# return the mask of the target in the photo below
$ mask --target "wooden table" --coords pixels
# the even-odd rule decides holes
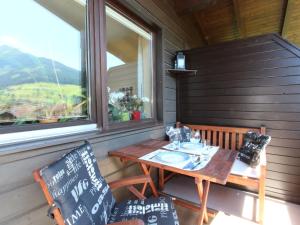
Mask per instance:
[[[233,150],[229,150],[219,149],[208,164],[207,166],[200,170],[194,171],[189,171],[165,165],[159,163],[138,159],[141,157],[156,150],[169,143],[170,142],[159,140],[149,140],[144,142],[109,152],[109,156],[119,157],[123,161],[132,161],[140,164],[141,168],[145,175],[150,175],[150,171],[152,167],[173,172],[176,173],[189,176],[195,178],[195,183],[197,187],[200,203],[201,203],[200,214],[198,221],[199,225],[203,225],[203,221],[208,222],[207,208],[206,206],[210,183],[213,182],[225,185],[238,152]],[[154,196],[158,197],[158,192],[152,179],[150,185],[152,191]]]

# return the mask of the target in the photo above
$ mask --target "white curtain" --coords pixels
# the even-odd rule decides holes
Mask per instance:
[[[150,102],[144,104],[144,112],[149,116],[151,116],[151,104],[150,104],[152,97],[152,71],[151,64],[152,66],[151,49],[151,41],[139,36],[138,41],[138,48],[137,75],[137,94],[139,98],[147,97],[148,98]]]

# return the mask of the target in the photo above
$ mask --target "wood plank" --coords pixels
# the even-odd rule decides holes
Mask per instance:
[[[270,187],[282,190],[288,191],[292,193],[297,193],[297,196],[300,196],[300,185],[287,182],[283,181],[274,180],[267,178],[266,181],[266,187],[270,186]]]
[[[280,77],[295,76],[299,75],[300,67],[300,66],[292,66],[294,67],[273,68],[274,69],[255,71],[238,71],[234,72],[234,71],[230,73],[230,76],[232,80],[242,80],[257,79],[271,77]],[[191,77],[187,77],[186,80],[182,80],[182,83],[188,83],[191,81],[205,82],[216,81],[226,81],[227,79],[228,74],[224,73],[217,73],[213,74],[204,74],[200,76]]]
[[[226,96],[196,97],[191,97],[184,99],[185,103],[188,104],[201,104],[205,103],[206,104],[214,102],[216,104],[225,104],[229,103],[230,104],[235,103],[243,104],[241,103],[256,104],[282,104],[286,103],[291,104],[300,103],[299,95],[295,94],[290,94],[292,95],[263,95],[241,96]]]
[[[42,225],[40,224],[47,225],[53,225],[53,220],[46,216],[46,213],[49,207],[45,204],[44,206],[40,207],[29,212],[24,215],[19,216],[11,219],[10,220],[5,222],[6,225],[20,225],[18,224],[27,225]]]
[[[212,131],[213,133],[213,145],[216,146],[217,146],[217,131]]]
[[[199,28],[200,33],[203,41],[206,45],[209,45],[211,43],[208,33],[205,28],[203,24],[203,22],[205,17],[201,12],[196,15],[194,15],[194,17],[196,21]]]
[[[300,140],[296,139],[292,139],[280,138],[275,138],[275,136],[272,140],[272,146],[282,147],[291,148],[295,148],[295,149],[299,148]]]
[[[286,0],[285,12],[284,13],[282,25],[281,32],[282,37],[287,38],[288,32],[292,32],[288,29],[290,28],[289,26],[292,20],[292,16],[294,4],[295,4],[293,0],[292,1],[288,0]]]
[[[0,223],[4,223],[5,225],[5,221],[8,221],[13,218],[22,215],[20,214],[25,214],[37,208],[42,207],[44,206],[46,201],[39,186],[36,184],[31,184],[20,188],[16,189],[0,194],[0,200],[2,203],[5,202],[5,204],[0,204],[1,215],[0,219]]]
[[[231,150],[236,150],[236,139],[237,133],[233,132],[231,135]]]
[[[270,145],[267,149],[267,152],[268,154],[281,155],[293,157],[299,158],[300,157],[300,153],[299,148],[290,148],[274,146]]]
[[[211,135],[212,131],[211,130],[207,130],[207,138],[205,138],[209,141],[209,145],[213,144],[212,143]]]
[[[241,11],[240,7],[239,0],[233,0],[234,12],[235,21],[236,21],[240,36],[242,38],[246,37],[246,31],[245,24],[242,17],[241,18],[241,14],[240,10]]]
[[[222,121],[218,118],[200,118],[202,119],[192,117],[191,118],[187,118],[183,119],[182,120],[183,123],[187,123],[196,124],[196,123],[200,124],[215,125],[233,126],[254,127],[258,127],[262,125],[264,125],[269,128],[273,129],[277,129],[292,130],[299,131],[300,129],[300,122],[277,121],[270,121],[258,120],[238,119],[231,119],[223,118]]]
[[[271,180],[276,180],[284,182],[292,183],[300,185],[300,176],[287,174],[273,171],[268,171],[267,174],[268,178],[273,179]]]
[[[268,162],[280,164],[285,164],[285,165],[287,164],[291,166],[293,166],[300,167],[300,162],[299,157],[297,157],[278,155],[268,154],[267,157]]]
[[[294,94],[300,94],[300,85],[294,85],[273,86],[253,87],[234,87],[228,88],[206,89],[201,89],[195,90],[197,89],[191,89],[187,90],[183,89],[181,93],[182,93],[183,98],[195,97],[214,96],[241,96],[262,95],[278,95],[287,94],[285,95]]]
[[[225,135],[225,149],[229,149],[229,143],[230,145],[229,140],[229,132],[226,132]]]
[[[224,134],[223,132],[222,132],[218,132],[218,147],[219,145],[222,149],[224,145],[223,139],[225,138],[223,138]]]
[[[243,134],[239,133],[238,136],[238,149],[240,149],[243,143]]]
[[[201,56],[196,58],[192,57],[193,58],[189,59],[189,63],[192,64],[198,63],[202,66],[205,62],[205,66],[207,66],[218,63],[231,63],[236,60],[237,60],[243,64],[248,62],[255,57],[256,61],[266,61],[272,59],[281,59],[295,57],[294,53],[286,49],[279,48],[279,49],[270,50],[266,51],[262,51],[256,52],[256,51],[248,53],[249,54],[243,54],[227,55],[229,56],[225,58],[219,57],[213,57],[213,55],[210,57]],[[259,46],[256,47],[259,48]]]
[[[300,113],[284,113],[278,112],[275,114],[272,112],[248,112],[226,111],[210,111],[192,110],[186,109],[182,114],[183,117],[193,118],[193,117],[214,118],[218,118],[239,119],[243,118],[247,119],[277,121],[300,121]]]
[[[239,103],[217,104],[208,103],[198,104],[194,104],[182,103],[182,107],[186,109],[187,110],[199,110],[203,109],[203,111],[230,111],[251,112],[300,112],[300,105],[296,103],[294,104],[287,103],[267,104],[268,103],[264,104],[257,103],[259,104],[252,103],[252,104],[243,103]]]
[[[201,57],[213,58],[214,54],[217,59],[222,58],[227,56],[231,56],[236,55],[241,56],[251,54],[256,54],[259,52],[264,52],[278,50],[283,50],[284,48],[280,45],[276,43],[270,38],[269,39],[265,44],[265,42],[254,44],[249,44],[249,43],[244,46],[243,45],[238,47],[238,48],[234,47],[236,44],[236,42],[230,43],[225,43],[221,45],[215,47],[213,46],[209,48],[203,48],[204,50],[197,49],[188,51],[184,51],[188,54],[191,54],[192,57],[199,55],[197,54],[201,54],[200,58]],[[218,55],[215,55],[215,52],[218,51],[219,49]]]
[[[287,173],[286,174],[299,176],[300,175],[300,171],[298,166],[294,166],[282,164],[275,163],[269,162],[268,165],[268,170],[271,171],[283,173]]]
[[[181,22],[179,20],[176,22],[172,19],[171,18],[169,12],[168,14],[161,8],[159,7],[163,4],[161,2],[147,1],[138,0],[137,2],[142,6],[151,12],[155,12],[155,16],[154,14],[151,14],[158,18],[159,18],[160,23],[162,23],[171,30],[175,33],[179,33],[180,31],[180,35],[184,37],[185,39],[191,43],[195,40],[199,39],[196,34],[191,32],[191,30],[187,30],[185,26],[180,26]],[[194,43],[193,46],[195,47]]]
[[[198,70],[198,75],[207,74],[205,75],[211,74],[230,73],[235,72],[252,71],[256,71],[258,72],[262,70],[268,69],[272,69],[288,67],[300,66],[300,62],[299,64],[300,59],[296,57],[290,57],[292,58],[276,59],[272,59],[264,61],[256,61],[258,62],[249,61],[246,63],[240,64],[237,62],[228,63],[222,66],[220,65],[215,65],[215,67],[203,65],[201,66],[197,63],[190,64],[190,67],[196,70]]]
[[[197,81],[191,82],[190,81],[181,84],[182,88],[181,89],[191,88],[189,89],[192,90],[196,90],[203,89],[201,90],[214,89],[235,88],[264,87],[280,86],[299,85],[300,83],[300,78],[297,74],[297,76],[279,77],[270,77],[262,78],[254,80],[255,79],[236,80],[232,80],[231,83],[227,81],[203,82],[204,83],[196,82]]]
[[[266,188],[268,195],[269,196],[279,199],[281,199],[289,202],[293,202],[297,204],[299,201],[300,203],[300,197],[288,195],[291,193],[289,192],[287,192],[279,193],[271,191],[269,188]]]
[[[206,139],[206,131],[205,130],[201,130],[201,139],[204,140]]]

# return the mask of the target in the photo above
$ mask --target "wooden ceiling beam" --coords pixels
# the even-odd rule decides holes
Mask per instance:
[[[218,0],[179,0],[175,0],[175,7],[176,11],[179,16],[182,16],[206,9],[206,8],[214,6],[217,2]]]
[[[200,13],[194,14],[194,17],[196,21],[199,28],[202,39],[206,45],[209,45],[211,42],[209,36],[209,35],[203,24],[204,22],[205,17],[203,13],[202,12],[198,12]]]
[[[280,28],[279,34],[284,37],[284,36],[287,32],[287,27],[290,20],[290,13],[288,13],[289,9],[292,6],[288,4],[291,2],[289,0],[285,0],[284,2],[283,0],[282,12],[282,16]]]
[[[239,0],[233,0],[234,16],[235,20],[240,36],[240,38],[245,38],[247,36],[246,31],[245,24],[242,18],[241,13],[241,9]]]

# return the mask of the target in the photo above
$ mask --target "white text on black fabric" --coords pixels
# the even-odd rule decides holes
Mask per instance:
[[[84,210],[82,206],[81,205],[80,203],[76,209],[75,209],[74,213],[70,216],[64,221],[66,225],[71,225],[75,224],[82,215],[84,212]]]
[[[89,175],[92,184],[99,192],[102,186],[102,183],[97,179],[94,166],[91,158],[88,152],[89,151],[85,151],[81,153],[81,157],[85,165]]]
[[[76,203],[77,202],[78,202],[79,197],[82,195],[85,190],[87,190],[88,186],[89,182],[88,184],[88,179],[82,179],[84,180],[79,180],[78,184],[74,186],[74,187],[71,192],[72,195]]]
[[[109,188],[108,184],[102,191],[102,192],[98,199],[96,204],[93,206],[92,210],[92,214],[96,214],[98,212],[100,205],[101,205],[104,198],[106,194],[109,189]]]

